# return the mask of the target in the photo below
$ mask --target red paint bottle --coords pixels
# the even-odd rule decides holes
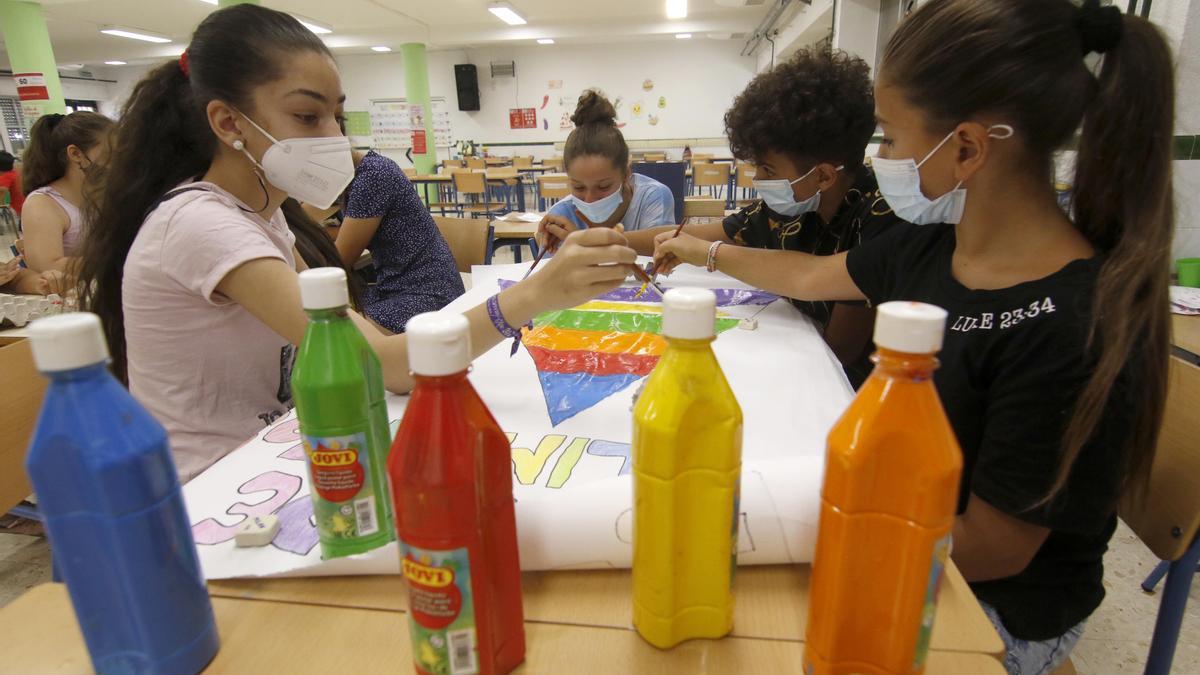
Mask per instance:
[[[392,448],[389,463],[403,573],[408,589],[413,658],[417,673],[433,675],[501,674],[510,672],[524,660],[525,646],[518,552],[513,501],[510,443],[466,377],[470,361],[469,325],[465,317],[450,313],[432,313],[415,316],[406,327],[410,364],[416,383]]]

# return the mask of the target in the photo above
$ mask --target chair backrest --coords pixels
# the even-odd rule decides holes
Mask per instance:
[[[415,178],[418,174],[416,168],[403,168],[402,170],[404,174],[407,178],[411,179]]]
[[[721,199],[717,199],[700,197],[686,197],[684,204],[684,218],[701,217],[723,217],[725,214],[725,201]]]
[[[710,153],[694,153],[690,156],[693,162],[706,162],[711,161],[714,157],[714,155]]]
[[[4,374],[5,385],[0,388],[0,429],[4,430],[0,443],[0,514],[5,513],[32,493],[24,466],[29,442],[36,424],[48,382],[34,367],[29,340],[20,340],[5,344],[4,340],[0,340],[0,373]]]
[[[506,179],[517,178],[519,171],[513,167],[501,167],[486,170],[486,174],[489,179]]]
[[[449,171],[453,169],[459,169],[464,167],[464,163],[462,159],[445,159],[440,163],[444,171]]]
[[[654,179],[665,185],[671,190],[675,203],[674,222],[681,222],[683,218],[684,200],[687,192],[686,169],[688,165],[684,162],[638,162],[633,164],[633,171]]]
[[[467,194],[484,194],[486,191],[486,180],[485,175],[482,171],[466,170],[458,170],[451,173],[452,182],[456,192]]]
[[[434,216],[434,220],[451,251],[459,271],[469,273],[473,265],[483,265],[486,257],[489,223],[488,219],[481,219]]]
[[[482,169],[486,168],[486,160],[481,157],[469,157],[465,160],[467,168],[474,169]]]
[[[730,177],[730,166],[726,163],[713,163],[693,162],[693,185],[700,186],[720,186],[727,185]]]
[[[644,156],[644,160],[648,162],[659,162],[666,161],[666,153],[662,152],[647,152]]]
[[[515,168],[530,168],[533,164],[533,156],[513,156],[512,165]]]
[[[562,171],[564,165],[563,162],[563,157],[559,156],[542,159],[542,164],[544,167],[558,171]]]
[[[561,199],[571,194],[568,178],[566,174],[545,174],[537,178],[538,190],[538,194],[543,198]]]
[[[756,166],[747,162],[738,162],[736,170],[736,186],[739,188],[753,188],[753,183],[756,173]]]
[[[1200,418],[1195,413],[1200,407],[1200,368],[1173,356],[1170,360],[1169,393],[1159,442],[1148,488],[1140,503],[1128,498],[1120,505],[1120,516],[1152,551],[1162,560],[1176,560],[1187,550],[1200,529],[1200,447],[1195,440],[1200,437]]]

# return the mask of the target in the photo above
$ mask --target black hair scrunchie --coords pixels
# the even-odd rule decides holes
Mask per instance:
[[[1076,21],[1076,28],[1080,37],[1083,56],[1093,52],[1104,54],[1114,48],[1119,42],[1122,34],[1124,18],[1119,8],[1112,6],[1101,6],[1099,0],[1085,0],[1079,10]]]

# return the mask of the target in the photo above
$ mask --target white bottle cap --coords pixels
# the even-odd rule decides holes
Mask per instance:
[[[942,346],[947,315],[946,310],[931,304],[903,301],[885,302],[878,306],[874,332],[874,342],[879,347],[899,352],[915,354],[930,354],[938,352]]]
[[[437,377],[454,374],[467,370],[471,361],[470,326],[466,316],[453,312],[429,312],[414,316],[406,325],[407,344],[410,370],[417,375]]]
[[[670,338],[691,339],[705,339],[715,336],[716,297],[712,290],[700,288],[672,288],[665,293],[663,303],[663,335]]]
[[[77,312],[44,318],[33,322],[28,329],[34,361],[40,372],[53,372],[70,370],[107,362],[110,356],[99,317],[92,313]]]
[[[339,308],[349,304],[346,273],[344,269],[335,267],[323,267],[302,271],[299,275],[299,281],[302,304],[305,310],[318,310]]]

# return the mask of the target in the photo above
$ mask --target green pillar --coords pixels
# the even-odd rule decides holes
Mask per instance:
[[[406,87],[406,99],[409,104],[422,106],[426,137],[427,153],[418,155],[414,150],[412,155],[414,166],[418,174],[434,174],[437,162],[433,124],[433,114],[429,91],[426,46],[422,43],[405,43],[401,47]]]
[[[260,0],[218,0],[218,8],[222,8],[240,4],[253,4],[257,5],[261,4]]]
[[[39,4],[17,0],[0,0],[0,27],[13,73],[41,73],[49,95],[49,101],[28,101],[22,103],[26,124],[31,125],[42,115],[53,113],[66,113],[66,108],[60,80],[45,21]]]

